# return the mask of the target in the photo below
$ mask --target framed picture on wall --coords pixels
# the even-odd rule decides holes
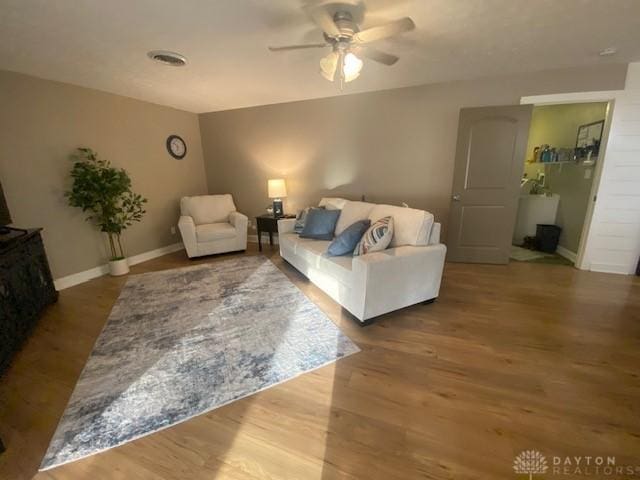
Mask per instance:
[[[581,125],[578,129],[575,149],[577,158],[586,162],[593,163],[594,159],[598,155],[605,121],[602,120],[583,125]]]

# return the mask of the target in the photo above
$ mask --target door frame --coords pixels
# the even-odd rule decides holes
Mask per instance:
[[[581,270],[590,270],[590,265],[585,254],[589,237],[594,233],[591,228],[595,205],[602,178],[603,166],[606,159],[606,151],[616,98],[622,91],[597,91],[593,92],[581,92],[520,97],[520,104],[531,104],[535,106],[586,103],[607,103],[605,122],[603,128],[600,150],[596,164],[590,194],[590,199],[585,216],[578,249],[574,266]]]

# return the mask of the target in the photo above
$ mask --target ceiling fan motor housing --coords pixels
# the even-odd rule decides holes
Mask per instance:
[[[357,26],[353,20],[351,13],[347,11],[337,11],[334,15],[334,22],[340,31],[340,35],[335,39],[339,40],[344,40],[351,41],[352,37],[358,30]]]

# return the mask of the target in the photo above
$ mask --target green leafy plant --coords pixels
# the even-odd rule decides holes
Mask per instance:
[[[74,163],[71,172],[73,183],[71,189],[65,193],[70,206],[81,208],[83,212],[90,212],[85,220],[94,222],[108,237],[111,254],[111,260],[117,260],[125,258],[121,237],[122,232],[135,222],[139,222],[146,212],[143,207],[147,199],[131,191],[131,180],[126,171],[112,166],[109,161],[98,158],[98,154],[89,148],[79,148],[70,157]]]

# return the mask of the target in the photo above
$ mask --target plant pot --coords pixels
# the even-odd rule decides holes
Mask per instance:
[[[109,271],[111,276],[117,276],[126,275],[129,271],[129,267],[127,258],[123,258],[115,260],[109,260]]]

